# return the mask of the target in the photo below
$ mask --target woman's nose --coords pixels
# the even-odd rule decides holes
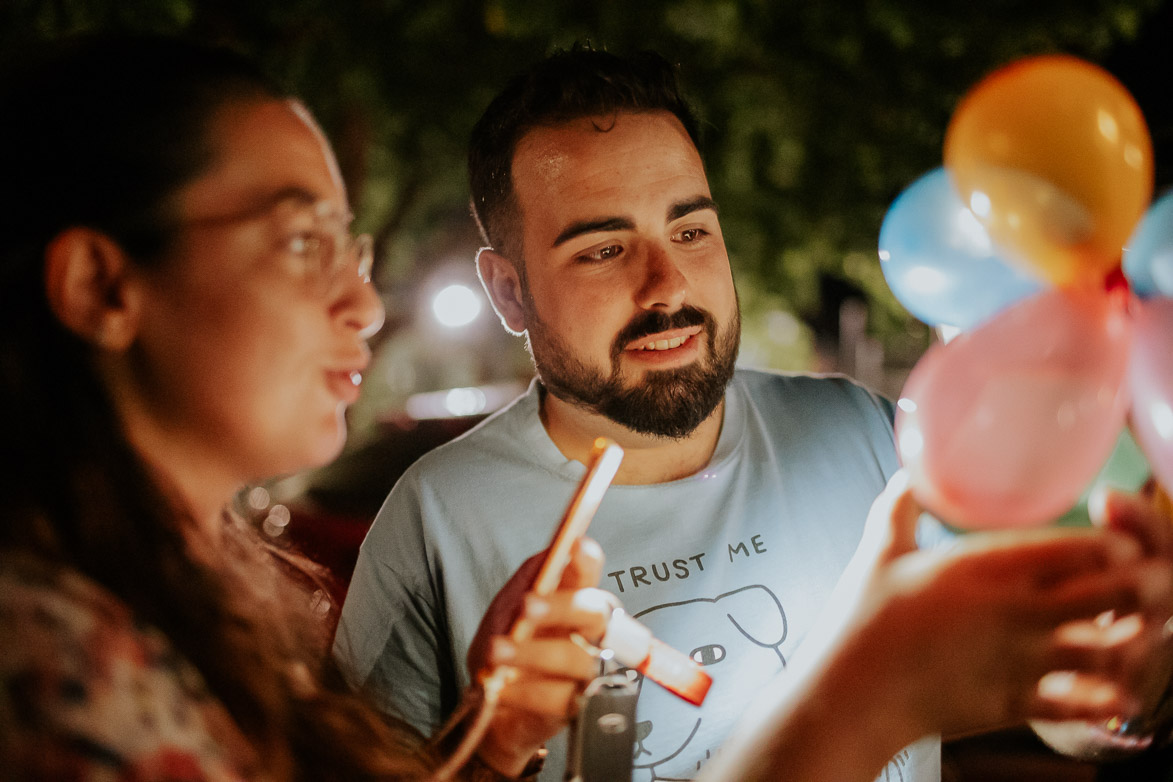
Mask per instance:
[[[357,331],[361,338],[366,339],[374,335],[382,326],[385,320],[385,308],[383,302],[369,276],[356,274],[352,277],[347,277],[346,285],[340,286],[334,309],[337,316],[342,319],[346,327]]]

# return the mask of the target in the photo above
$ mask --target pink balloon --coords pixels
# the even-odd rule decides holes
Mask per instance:
[[[1132,327],[1125,311],[1123,294],[1049,289],[1006,310],[980,328],[930,348],[911,373],[898,404],[896,431],[900,458],[909,471],[914,495],[923,506],[945,521],[962,528],[1018,527],[1048,523],[1072,506],[1110,454],[1124,425],[1128,400],[1125,386]]]
[[[1159,297],[1136,302],[1135,341],[1130,365],[1131,417],[1133,432],[1159,482],[1167,489],[1173,488],[1173,298]]]

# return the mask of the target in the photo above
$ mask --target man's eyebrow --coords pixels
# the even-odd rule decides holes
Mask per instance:
[[[706,196],[699,196],[688,200],[676,203],[669,208],[667,216],[669,223],[694,212],[710,209],[716,213],[719,207],[713,198]]]
[[[589,233],[606,231],[629,230],[635,229],[634,223],[631,219],[622,217],[609,217],[580,221],[573,223],[561,231],[555,239],[552,246],[555,248],[575,237]]]

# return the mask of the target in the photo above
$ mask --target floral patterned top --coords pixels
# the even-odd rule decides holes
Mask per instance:
[[[223,706],[210,695],[197,671],[174,651],[162,633],[137,623],[126,605],[92,581],[72,570],[21,557],[0,557],[0,781],[70,780],[226,782],[245,779],[240,770],[251,766],[249,745]]]
[[[26,556],[0,553],[0,782],[241,782],[266,778],[251,747],[224,706],[207,689],[200,674],[171,645],[161,631],[138,622],[127,605],[92,580],[74,570]],[[497,773],[474,756],[457,777],[464,782],[501,782],[514,779]],[[527,771],[520,780],[536,780],[537,769]]]

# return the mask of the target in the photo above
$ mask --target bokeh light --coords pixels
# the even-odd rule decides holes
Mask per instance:
[[[480,296],[469,287],[461,284],[452,284],[439,291],[433,299],[432,306],[433,314],[441,325],[451,328],[457,328],[467,325],[477,318],[481,311],[482,305]]]

